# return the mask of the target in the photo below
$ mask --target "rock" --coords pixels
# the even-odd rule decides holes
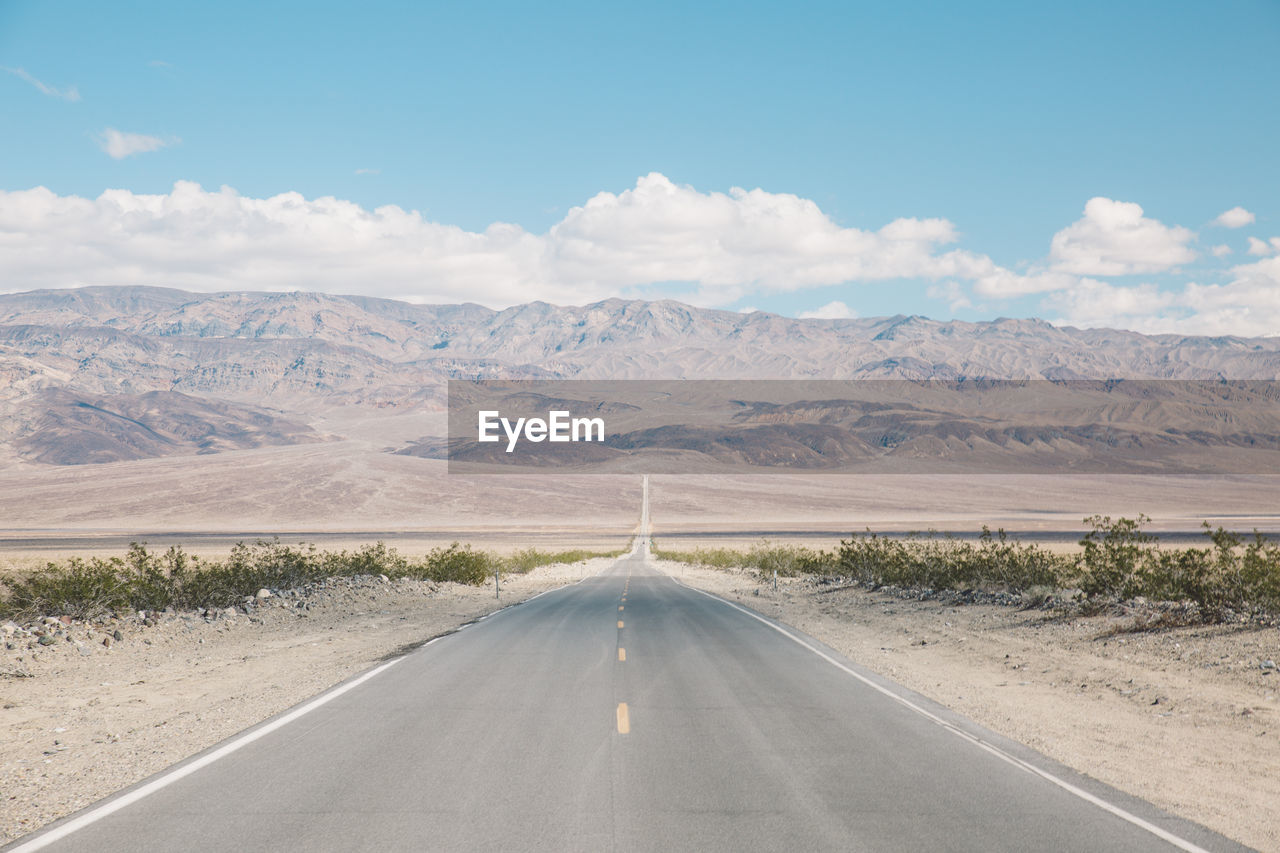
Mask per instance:
[[[5,637],[11,636],[19,630],[19,626],[15,623],[11,621],[7,621],[0,629]]]
[[[69,627],[72,623],[72,617],[65,615],[62,616],[57,620],[64,625]]]
[[[38,642],[40,645],[45,646],[53,645],[56,641],[54,637],[48,634],[46,634],[39,637]]]
[[[112,638],[116,641],[122,641],[124,638],[122,631],[117,629],[112,633]]]
[[[107,648],[110,648],[114,642],[112,637],[108,636],[103,638],[102,645]]]
[[[255,596],[258,601],[262,601],[271,597],[272,593],[267,588],[259,589]]]
[[[1274,670],[1278,667],[1275,661],[1271,659],[1266,659],[1261,664],[1261,669],[1266,670]]]

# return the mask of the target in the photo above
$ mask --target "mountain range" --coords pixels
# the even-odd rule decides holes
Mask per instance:
[[[686,379],[875,379],[1038,378],[1279,379],[1280,339],[1139,334],[1131,331],[1058,327],[1037,319],[999,319],[987,322],[936,321],[917,316],[824,320],[702,309],[671,301],[608,300],[574,308],[535,302],[495,311],[478,305],[420,305],[377,298],[309,293],[195,293],[151,287],[87,288],[0,295],[0,465],[92,463],[304,443],[342,437],[331,428],[332,413],[358,411],[372,418],[443,410],[445,379],[457,378]]]

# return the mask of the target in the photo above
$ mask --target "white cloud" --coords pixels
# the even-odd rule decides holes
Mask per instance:
[[[106,128],[100,135],[98,139],[100,148],[111,157],[116,160],[135,155],[158,150],[180,141],[175,138],[167,140],[157,137],[133,133],[122,132],[112,128]]]
[[[1261,336],[1280,336],[1280,257],[1272,257],[1232,268],[1233,279],[1225,284],[1186,283],[1181,289],[1161,290],[1151,283],[1134,286],[1119,286],[1097,281],[1085,280],[1077,287],[1053,294],[1045,299],[1044,307],[1061,313],[1052,321],[1080,326],[1123,328],[1149,333],[1162,333]]]
[[[802,312],[797,316],[802,319],[853,319],[859,315],[842,301],[834,300],[814,310]]]
[[[1076,284],[1081,278],[1076,275],[1060,272],[1036,270],[1023,275],[1004,268],[995,268],[991,272],[976,277],[974,289],[979,295],[996,298],[1009,298],[1066,289]]]
[[[33,86],[43,94],[52,97],[72,102],[77,102],[82,99],[77,88],[73,86],[61,89],[45,83],[32,75],[23,68],[13,68],[5,67],[3,70],[25,81]]]
[[[1248,238],[1249,245],[1248,254],[1258,256],[1265,256],[1280,250],[1280,237],[1274,237],[1267,241],[1262,240],[1252,236]]]
[[[1176,297],[1159,291],[1153,283],[1133,286],[1121,286],[1093,279],[1084,279],[1073,288],[1055,293],[1044,300],[1044,307],[1062,312],[1053,322],[1084,327],[1126,328],[1153,333],[1166,331],[1163,314],[1173,305]]]
[[[1254,223],[1256,218],[1254,214],[1240,206],[1237,206],[1222,213],[1213,220],[1213,224],[1223,227],[1230,228],[1239,228]]]
[[[792,291],[847,282],[903,278],[970,278],[999,271],[987,256],[942,247],[956,238],[953,224],[941,219],[899,219],[875,231],[840,227],[808,199],[758,190],[703,193],[654,173],[639,179],[633,188],[620,193],[601,192],[569,212],[545,234],[533,234],[516,225],[497,222],[479,233],[427,221],[417,212],[390,205],[372,210],[332,197],[308,199],[295,192],[262,199],[245,197],[226,187],[214,193],[184,181],[162,196],[110,189],[95,199],[57,195],[46,189],[0,193],[0,268],[6,269],[5,287],[16,289],[83,284],[158,284],[196,289],[298,289],[367,293],[424,301],[476,301],[500,307],[536,299],[575,304],[621,294],[644,296],[655,282],[686,283],[687,292],[666,294],[703,305],[733,305],[752,293]]]
[[[926,294],[929,298],[947,301],[949,309],[953,312],[965,308],[972,308],[973,304],[957,281],[948,281],[938,285],[932,285],[927,288]]]
[[[1210,253],[1215,257],[1223,257],[1231,254],[1232,252],[1231,248],[1227,245],[1223,244],[1213,246],[1210,250]]]
[[[1195,254],[1187,245],[1195,236],[1191,230],[1178,226],[1167,226],[1156,220],[1144,217],[1142,208],[1137,204],[1096,197],[1086,202],[1084,217],[1052,237],[1050,258],[1055,271],[1084,275],[1108,276],[1160,272],[1194,260]]]
[[[357,168],[353,174],[364,176],[362,175],[379,175],[381,170],[377,168]]]
[[[602,192],[573,208],[545,233],[531,233],[516,225],[496,222],[480,232],[428,221],[420,213],[391,205],[372,209],[331,197],[308,199],[297,193],[252,199],[227,188],[208,192],[195,183],[178,182],[169,193],[150,195],[111,189],[94,198],[59,195],[45,188],[0,193],[0,291],[87,285],[161,285],[196,290],[308,290],[385,296],[423,302],[478,302],[498,308],[539,299],[562,304],[580,304],[612,296],[671,297],[703,305],[757,304],[762,296],[854,282],[925,280],[930,298],[945,300],[952,311],[972,306],[971,299],[1040,297],[1047,316],[1075,324],[1193,333],[1280,334],[1280,239],[1250,241],[1255,257],[1223,274],[1223,283],[1118,286],[1057,266],[1063,258],[1089,257],[1106,268],[1157,266],[1151,247],[1164,240],[1165,257],[1188,252],[1182,232],[1121,209],[1120,224],[1104,227],[1113,202],[1100,214],[1092,201],[1084,219],[1066,229],[1061,256],[1015,271],[999,266],[985,255],[953,247],[957,229],[943,219],[899,219],[875,230],[840,227],[808,199],[758,190],[703,193],[652,173],[621,193]],[[806,316],[855,316],[838,300],[808,312]],[[1095,239],[1093,254],[1071,254],[1087,242],[1090,228],[1111,240]]]

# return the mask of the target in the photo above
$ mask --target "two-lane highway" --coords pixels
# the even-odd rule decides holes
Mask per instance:
[[[498,850],[594,851],[791,850],[1147,851],[1244,848],[1061,769],[857,668],[807,637],[657,573],[642,546],[600,575],[538,597],[425,646],[356,684],[237,739],[123,796],[91,808],[15,846],[65,851]]]

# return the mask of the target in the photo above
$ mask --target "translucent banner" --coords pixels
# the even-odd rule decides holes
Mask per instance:
[[[1252,380],[811,380],[720,381],[716,380],[450,380],[448,437],[427,454],[448,459],[450,473],[478,474],[520,472],[698,474],[770,473],[979,474],[1280,474],[1280,382]]]

